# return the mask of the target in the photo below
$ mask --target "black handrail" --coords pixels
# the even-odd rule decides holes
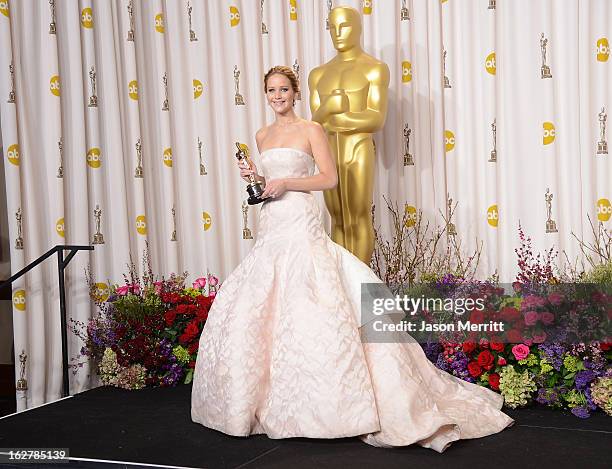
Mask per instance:
[[[94,246],[86,245],[56,245],[37,259],[6,280],[0,283],[0,290],[6,285],[11,285],[14,281],[57,252],[58,256],[58,271],[60,303],[61,325],[62,355],[63,386],[62,393],[62,398],[69,395],[68,355],[67,344],[67,335],[66,304],[64,276],[64,270],[70,261],[79,250],[94,250]],[[64,259],[64,251],[71,251]]]

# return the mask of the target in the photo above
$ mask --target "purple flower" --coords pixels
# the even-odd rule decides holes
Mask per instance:
[[[583,370],[585,371],[580,371],[576,374],[575,379],[575,385],[576,389],[582,391],[586,389],[593,380],[597,377],[595,373],[591,370]]]
[[[571,413],[577,417],[585,419],[590,417],[590,413],[588,409],[584,406],[577,406],[573,408],[572,407]]]

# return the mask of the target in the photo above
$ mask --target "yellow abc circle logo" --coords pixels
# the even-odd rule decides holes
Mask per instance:
[[[12,164],[18,166],[20,165],[20,158],[19,145],[17,144],[13,144],[8,147],[7,152],[8,161]]]
[[[142,235],[146,235],[147,233],[146,217],[143,215],[139,215],[136,219],[136,229],[138,234]]]
[[[63,218],[59,218],[56,223],[56,231],[59,236],[63,238],[65,237],[65,229],[64,218],[62,217]]]
[[[20,311],[25,311],[26,309],[26,295],[25,290],[21,289],[16,291],[15,291],[12,298],[14,308]]]
[[[445,151],[448,152],[453,150],[455,146],[456,141],[455,136],[453,132],[449,130],[445,130]]]
[[[407,83],[412,81],[412,66],[411,62],[407,61],[403,61],[402,64],[402,81],[403,83]]]
[[[610,54],[610,47],[608,39],[604,37],[597,40],[596,48],[596,52],[597,60],[601,62],[607,62],[609,58]]]
[[[543,143],[544,145],[548,145],[552,143],[555,139],[556,135],[556,130],[554,124],[551,122],[544,122],[543,125]]]
[[[493,227],[497,227],[498,226],[499,216],[497,204],[495,204],[490,206],[487,210],[487,221],[489,225]]]
[[[1,12],[4,16],[9,17],[9,5],[8,0],[0,0],[0,14]]]
[[[198,98],[202,95],[203,91],[203,84],[197,79],[193,79],[193,87],[194,99]]]
[[[492,75],[496,75],[496,56],[495,52],[492,52],[486,57],[485,62],[485,67],[486,71]]]
[[[100,168],[102,160],[101,159],[101,152],[99,148],[95,147],[88,150],[86,156],[87,165],[91,167],[92,168]]]
[[[171,168],[173,165],[172,153],[172,149],[169,147],[170,148],[166,148],[163,152],[163,162],[166,166]]]
[[[415,206],[407,205],[405,205],[405,214],[406,218],[405,225],[407,227],[412,227],[416,225],[417,217],[417,210]]]
[[[203,210],[202,215],[203,227],[204,231],[208,231],[211,227],[212,223],[212,219],[209,213]]]
[[[133,80],[128,83],[128,93],[130,98],[134,100],[138,100],[138,85],[137,80]]]
[[[110,294],[110,289],[107,284],[102,282],[98,282],[93,285],[90,291],[90,297],[95,301],[101,303],[105,302],[109,298]]]
[[[93,13],[91,8],[87,7],[82,10],[81,15],[81,22],[84,28],[89,28],[89,29],[93,28]]]
[[[297,0],[291,0],[289,1],[290,7],[290,20],[295,21],[297,20]]]
[[[163,15],[162,13],[158,13],[155,17],[155,30],[160,33],[164,33],[165,32]]]
[[[607,221],[611,218],[612,214],[612,206],[609,200],[605,198],[597,200],[597,219],[603,222]]]
[[[55,75],[51,77],[50,82],[50,90],[52,94],[56,96],[60,96],[60,83],[59,76]]]
[[[231,27],[234,27],[238,25],[240,21],[240,14],[238,8],[235,6],[231,6],[229,7],[230,15],[230,23]]]
[[[373,4],[373,0],[364,0],[363,3],[363,14],[367,15],[371,15],[372,11]]]

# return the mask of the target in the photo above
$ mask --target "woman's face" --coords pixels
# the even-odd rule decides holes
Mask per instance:
[[[280,74],[274,74],[269,76],[267,82],[266,95],[268,103],[276,113],[284,114],[293,108],[294,97],[295,93],[288,78],[284,75]]]

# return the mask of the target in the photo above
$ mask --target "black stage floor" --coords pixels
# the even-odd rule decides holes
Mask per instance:
[[[449,468],[481,468],[494,469],[510,467],[586,467],[590,468],[611,467],[610,452],[612,445],[612,419],[599,412],[584,421],[570,414],[538,407],[507,412],[517,421],[514,426],[488,438],[455,442],[443,455],[417,446],[393,449],[374,448],[355,438],[327,440],[301,438],[273,440],[261,434],[247,438],[232,437],[190,422],[190,401],[191,385],[174,388],[160,388],[130,391],[107,387],[93,389],[63,400],[0,419],[0,448],[51,447],[69,448],[71,457],[82,458],[56,467],[133,467],[129,463],[206,468],[291,468]],[[14,467],[34,467],[29,464]],[[94,461],[107,460],[107,464]],[[50,468],[49,463],[40,468]]]

